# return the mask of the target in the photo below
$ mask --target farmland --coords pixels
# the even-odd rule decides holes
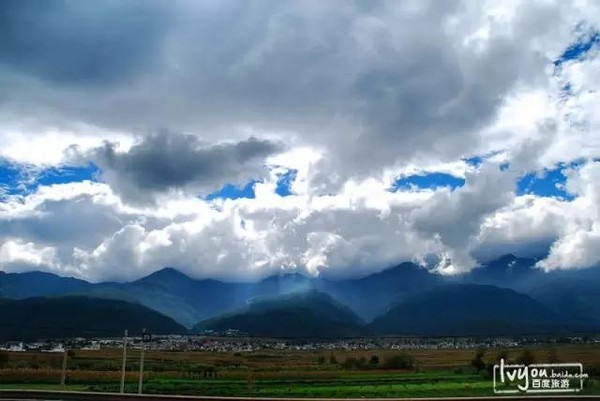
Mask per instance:
[[[510,350],[494,349],[486,350],[482,357],[483,367],[478,369],[472,365],[476,349],[419,349],[404,351],[388,350],[324,350],[314,351],[268,350],[249,352],[180,352],[152,351],[146,353],[144,393],[211,395],[325,397],[395,397],[491,395],[493,391],[489,368],[501,356],[513,361],[523,357],[525,348],[511,348]],[[59,389],[62,359],[61,353],[15,352],[0,354],[0,388]],[[121,350],[115,348],[91,351],[73,350],[69,352],[66,390],[119,391]],[[526,354],[536,362],[581,362],[590,377],[583,393],[600,394],[600,346],[595,344],[570,344],[568,345],[528,347]],[[126,379],[126,392],[136,392],[139,366],[139,350],[129,350]]]

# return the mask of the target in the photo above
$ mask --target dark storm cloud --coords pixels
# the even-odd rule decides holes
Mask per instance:
[[[151,68],[167,26],[168,12],[157,2],[148,2],[139,0],[123,1],[32,0],[5,0],[0,3],[0,65],[7,66],[15,71],[60,84],[98,85],[126,81]]]
[[[451,161],[480,151],[480,129],[494,121],[501,102],[513,91],[545,79],[544,66],[550,62],[534,48],[536,41],[560,22],[561,13],[547,14],[539,24],[521,23],[537,15],[543,6],[536,4],[519,5],[513,25],[505,29],[493,28],[479,45],[469,45],[466,39],[485,23],[474,3],[428,1],[366,2],[337,1],[224,1],[116,3],[120,32],[113,34],[130,44],[106,55],[107,62],[121,68],[108,68],[114,80],[140,77],[134,86],[114,85],[102,91],[72,91],[57,81],[38,87],[12,79],[6,86],[11,100],[0,115],[19,116],[35,113],[37,119],[83,122],[118,132],[151,132],[162,126],[177,132],[227,132],[220,140],[238,140],[248,135],[236,127],[252,127],[253,131],[291,135],[295,144],[323,149],[325,154],[310,185],[327,190],[341,185],[349,178],[370,176],[399,163],[410,164],[416,156],[436,162]],[[54,66],[43,53],[31,63],[22,64],[42,75],[61,76],[45,65]],[[90,4],[103,9],[101,15],[111,14],[106,2],[68,4],[66,15],[77,14]],[[150,22],[135,27],[136,34],[129,35],[127,15],[139,12]],[[98,37],[84,35],[74,42],[95,54]],[[147,60],[150,49],[156,58],[155,68],[143,76],[134,75],[133,69],[145,70],[153,66]],[[169,4],[168,17],[154,19],[157,5]],[[77,48],[62,57],[80,61]],[[49,32],[47,41],[60,34]],[[203,139],[214,141],[217,133]]]
[[[195,190],[218,189],[223,182],[236,182],[264,173],[261,165],[264,158],[283,149],[281,144],[252,137],[241,142],[209,145],[200,142],[196,136],[163,132],[144,137],[142,141],[130,148],[128,152],[117,152],[115,144],[107,143],[102,147],[94,149],[88,156],[102,169],[102,177],[118,192],[127,199],[139,201],[147,200],[158,193],[191,187]]]

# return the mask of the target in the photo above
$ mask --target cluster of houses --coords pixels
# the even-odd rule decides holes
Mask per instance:
[[[251,338],[239,336],[197,336],[165,335],[163,336],[154,336],[150,342],[142,341],[141,337],[128,338],[128,347],[135,349],[174,351],[250,352],[268,349],[279,350],[313,351],[318,350],[364,350],[387,349],[399,350],[416,349],[452,349],[501,348],[562,343],[600,343],[600,336],[542,337],[461,337],[437,338],[415,337],[362,338],[329,340]],[[123,343],[123,338],[74,338],[66,340],[53,340],[29,342],[15,341],[0,343],[0,351],[19,352],[31,351],[36,352],[64,352],[66,348],[72,348],[92,351],[107,348],[121,348]]]

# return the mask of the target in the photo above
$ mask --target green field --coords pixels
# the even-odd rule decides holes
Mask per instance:
[[[374,374],[370,377],[355,377],[351,375],[335,380],[302,379],[290,380],[263,379],[233,380],[151,379],[146,384],[145,389],[146,393],[167,393],[190,394],[219,395],[235,395],[277,397],[293,396],[300,397],[378,397],[464,395],[481,395],[490,394],[492,390],[490,381],[466,375],[452,375],[425,377],[416,377],[407,372],[391,378]],[[112,391],[117,391],[118,387],[114,385],[93,386],[93,390]],[[136,391],[135,382],[129,386],[130,391]]]
[[[352,351],[280,351],[270,350],[240,353],[191,352],[147,352],[144,393],[281,397],[415,397],[493,395],[492,381],[487,368],[477,370],[471,362],[477,351],[472,349],[459,350],[415,350],[406,352],[386,350]],[[95,351],[74,351],[70,357],[66,390],[119,391],[120,370],[120,349]],[[0,388],[59,389],[61,354],[26,353],[9,353],[0,370]],[[557,348],[542,347],[527,349],[536,362],[558,361],[583,363],[590,376],[583,394],[600,394],[600,345],[564,345]],[[126,382],[126,392],[137,392],[138,353],[132,350],[129,355]],[[503,351],[495,349],[485,351],[483,360],[488,368]],[[523,356],[523,349],[512,349],[504,355],[512,361]],[[411,365],[400,368],[389,361],[394,361]],[[213,374],[217,377],[207,378],[205,374]]]

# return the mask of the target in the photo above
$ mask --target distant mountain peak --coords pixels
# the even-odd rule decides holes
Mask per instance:
[[[507,263],[513,262],[514,261],[518,259],[518,257],[511,253],[510,253],[503,255],[496,259],[496,261],[502,263],[502,262]]]
[[[516,256],[510,259],[508,258],[499,259],[489,264],[491,267],[495,267],[497,269],[503,269],[518,270],[522,272],[527,272],[538,271],[535,266],[536,262],[536,259],[517,257]]]
[[[238,330],[249,335],[272,337],[351,337],[359,335],[364,332],[363,323],[349,308],[341,304],[325,293],[314,290],[309,290],[290,293],[283,295],[256,300],[243,309],[205,320],[195,326],[194,331],[199,332],[206,330],[225,331],[231,329]]]
[[[395,266],[367,276],[360,279],[363,281],[382,280],[386,281],[399,279],[403,281],[406,280],[414,281],[423,278],[427,278],[433,280],[437,279],[438,275],[430,271],[422,266],[412,262],[404,262]]]
[[[459,279],[467,282],[471,282],[479,284],[490,284],[513,288],[524,284],[526,280],[532,279],[539,276],[542,271],[535,267],[535,259],[519,257],[512,254],[507,254],[482,264],[469,272],[462,275]]]
[[[298,272],[280,272],[276,274],[267,277],[262,280],[262,283],[288,281],[286,282],[306,281],[310,281],[310,278]]]
[[[170,267],[165,267],[150,274],[137,281],[144,281],[144,282],[160,280],[162,281],[165,280],[172,281],[177,280],[181,281],[186,280],[184,281],[189,281],[193,280],[188,276],[180,271],[174,268]]]
[[[0,273],[11,276],[29,277],[52,278],[56,278],[71,279],[74,277],[66,276],[61,276],[57,274],[38,270],[33,270],[31,271],[19,272],[15,273],[1,272]]]

